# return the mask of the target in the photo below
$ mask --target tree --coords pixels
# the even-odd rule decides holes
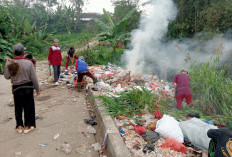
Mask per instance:
[[[113,0],[114,9],[114,13],[112,18],[116,23],[120,22],[120,20],[124,18],[124,17],[128,12],[128,11],[133,9],[135,10],[132,17],[128,20],[128,25],[126,27],[126,32],[130,32],[138,27],[140,18],[141,12],[139,9],[139,0],[115,0],[114,2]]]

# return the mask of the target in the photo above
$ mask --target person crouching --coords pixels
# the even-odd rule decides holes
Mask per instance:
[[[36,126],[35,119],[35,114],[34,93],[34,88],[36,91],[37,95],[40,95],[40,91],[39,86],[34,67],[31,61],[25,59],[24,56],[24,50],[25,50],[24,46],[20,43],[19,43],[13,46],[13,52],[15,56],[12,60],[8,59],[6,65],[5,64],[4,77],[7,79],[11,79],[13,86],[13,92],[15,108],[16,128],[18,132],[18,133],[22,133],[24,127],[24,133],[28,133],[33,130]],[[24,110],[24,124],[22,118],[22,113]]]
[[[78,91],[81,91],[81,83],[83,79],[84,76],[87,76],[93,79],[93,81],[94,85],[97,81],[97,79],[91,72],[90,74],[88,67],[87,69],[87,65],[85,61],[83,56],[80,56],[78,60],[77,60],[75,65],[77,73],[78,73]]]
[[[190,78],[187,71],[188,70],[182,69],[180,73],[180,74],[175,75],[174,82],[175,94],[176,94],[175,96],[177,104],[176,107],[178,109],[183,109],[182,104],[183,100],[185,99],[188,105],[190,105],[190,107],[193,107],[192,100],[192,92],[190,88]]]

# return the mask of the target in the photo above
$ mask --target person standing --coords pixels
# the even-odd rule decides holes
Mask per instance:
[[[78,56],[75,55],[75,51],[74,47],[71,46],[68,51],[67,54],[66,62],[65,69],[67,71],[69,64],[70,60],[72,64],[74,63],[74,59],[78,59]]]
[[[13,85],[12,86],[13,90],[12,88],[14,98],[15,110],[16,125],[16,129],[18,133],[22,133],[24,128],[24,133],[28,133],[33,130],[36,126],[35,119],[35,114],[34,93],[34,89],[36,90],[36,94],[40,96],[40,91],[39,86],[34,67],[32,62],[24,58],[24,50],[25,50],[24,46],[20,43],[19,43],[13,46],[13,52],[15,56],[12,60],[8,58],[6,65],[5,64],[4,77],[7,79],[11,79]],[[22,113],[24,110],[24,122],[23,124]]]
[[[175,75],[174,80],[175,96],[177,104],[176,107],[178,109],[183,109],[182,104],[183,100],[185,99],[188,105],[190,105],[190,107],[193,107],[192,100],[192,92],[190,88],[190,78],[187,71],[188,70],[182,69],[180,73],[180,74]]]
[[[54,46],[50,47],[48,58],[49,65],[52,65],[53,66],[54,76],[54,81],[55,85],[59,85],[59,84],[58,80],[59,82],[60,71],[62,63],[62,59],[61,50],[59,46],[58,47],[59,43],[59,40],[55,39],[54,42]]]

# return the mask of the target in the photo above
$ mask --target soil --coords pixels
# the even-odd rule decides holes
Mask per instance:
[[[85,97],[86,96],[84,92],[78,92],[75,90],[68,89],[65,84],[58,86],[53,86],[50,84],[42,84],[49,76],[47,61],[42,61],[37,64],[37,75],[42,88],[41,95],[35,98],[36,116],[38,119],[36,120],[37,128],[28,134],[18,134],[15,129],[14,106],[10,106],[10,102],[13,98],[11,91],[11,85],[9,80],[5,80],[1,74],[0,77],[0,147],[0,156],[3,157],[44,157],[62,157],[68,155],[63,151],[61,149],[61,144],[67,143],[71,146],[72,152],[68,156],[73,157],[98,157],[98,152],[91,148],[92,144],[96,143],[95,138],[93,134],[89,134],[87,129],[88,125],[84,123],[84,119],[90,119],[89,112],[86,104]],[[59,134],[58,138],[54,140],[55,134]],[[87,136],[86,138],[82,132]]]

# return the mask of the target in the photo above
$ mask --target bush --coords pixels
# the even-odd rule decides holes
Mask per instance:
[[[95,46],[95,47],[76,53],[80,56],[84,56],[87,63],[90,65],[98,64],[103,65],[107,65],[109,62],[115,64],[119,64],[121,56],[124,51],[124,49],[120,49],[120,48],[115,51],[114,52],[114,48],[106,46]]]
[[[191,79],[191,89],[192,89],[195,96],[199,101],[198,105],[203,111],[204,112],[208,114],[220,114],[224,115],[228,117],[232,117],[232,81],[231,79],[225,77],[225,70],[221,69],[217,70],[216,63],[219,61],[217,60],[213,61],[210,61],[206,63],[203,63],[199,65],[194,65],[194,63],[191,67],[191,71],[190,75]]]

